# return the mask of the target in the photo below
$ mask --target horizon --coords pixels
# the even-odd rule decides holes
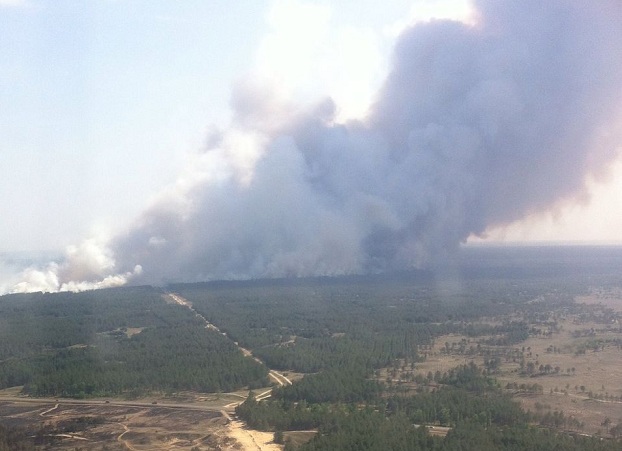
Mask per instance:
[[[523,276],[552,271],[556,274],[570,275],[580,269],[582,277],[586,277],[593,272],[600,274],[607,268],[607,273],[617,274],[617,269],[622,262],[622,243],[612,244],[593,243],[525,242],[512,243],[508,242],[482,242],[480,243],[465,243],[451,259],[433,267],[392,269],[378,272],[356,272],[333,275],[288,275],[261,277],[222,278],[195,280],[171,280],[160,283],[129,283],[103,287],[86,287],[80,290],[60,290],[61,292],[74,291],[89,291],[95,289],[146,287],[165,288],[170,289],[175,286],[211,284],[278,284],[295,284],[322,281],[329,283],[339,283],[353,279],[361,282],[365,280],[371,283],[380,283],[391,280],[396,277],[429,277],[437,281],[464,281],[478,273],[486,274],[491,270],[497,278],[506,270],[505,277]],[[24,252],[12,253],[0,252],[0,258],[7,257],[7,261],[22,262],[28,265],[44,264],[54,257],[58,263],[62,263],[62,253],[48,253]],[[34,293],[54,293],[56,290],[30,290]],[[1,297],[24,292],[0,292]]]

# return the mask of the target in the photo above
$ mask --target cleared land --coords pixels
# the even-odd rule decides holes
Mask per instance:
[[[598,289],[588,296],[577,297],[575,307],[554,309],[536,321],[525,314],[515,313],[507,317],[485,319],[489,325],[508,321],[525,321],[530,329],[529,338],[522,342],[506,346],[489,344],[499,338],[491,335],[473,336],[451,334],[438,337],[430,347],[423,347],[420,352],[426,357],[424,362],[385,369],[379,373],[379,379],[414,390],[433,390],[438,386],[433,382],[427,382],[429,377],[470,362],[489,368],[489,372],[525,409],[542,414],[558,411],[571,420],[561,428],[585,434],[607,436],[611,427],[622,423],[622,323],[621,319],[622,299],[620,289],[608,290]],[[415,384],[414,379],[417,375],[426,379],[424,384]]]
[[[28,425],[37,430],[37,442],[61,450],[73,450],[77,447],[92,450],[106,449],[113,450],[189,450],[197,445],[202,449],[213,449],[215,445],[225,449],[236,449],[234,440],[228,437],[227,432],[228,421],[217,411],[155,406],[127,406],[119,404],[80,404],[68,403],[60,400],[53,403],[44,402],[0,401],[0,413],[5,423],[20,426]]]
[[[86,449],[91,450],[213,450],[251,450],[268,451],[282,449],[272,442],[273,434],[249,430],[239,421],[235,420],[224,407],[235,395],[191,397],[187,394],[179,403],[167,398],[148,402],[113,400],[20,399],[5,391],[0,396],[0,415],[5,425],[24,427],[37,431],[37,442],[55,449],[64,450]]]

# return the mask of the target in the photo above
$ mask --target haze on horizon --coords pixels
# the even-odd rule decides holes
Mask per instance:
[[[230,278],[343,274],[430,265],[449,256],[464,242],[507,241],[620,242],[622,194],[622,68],[621,3],[611,0],[580,2],[390,0],[380,11],[371,0],[363,3],[287,0],[256,2],[116,2],[97,0],[85,4],[32,0],[0,0],[0,104],[2,188],[0,253],[64,249],[61,260],[27,269],[0,262],[0,292],[94,288],[124,284]]]

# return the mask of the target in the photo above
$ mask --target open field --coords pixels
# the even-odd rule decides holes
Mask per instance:
[[[616,288],[612,289],[594,289],[589,295],[583,296],[578,296],[576,299],[577,302],[590,305],[601,305],[605,307],[610,308],[618,312],[622,312],[622,288]]]
[[[432,375],[446,372],[458,366],[472,362],[488,371],[525,409],[542,414],[556,411],[563,412],[566,418],[574,418],[563,428],[587,434],[607,436],[610,427],[622,423],[622,330],[619,313],[622,309],[621,291],[599,290],[588,296],[578,297],[574,307],[550,311],[546,319],[541,318],[537,321],[516,313],[507,318],[495,318],[490,321],[508,320],[528,322],[531,333],[525,341],[507,346],[485,344],[495,340],[493,336],[472,336],[449,334],[437,338],[431,347],[423,347],[421,353],[426,356],[425,362],[416,363],[414,371],[407,365],[397,369],[387,369],[380,373],[380,379],[402,384],[413,389],[422,388],[411,380],[417,375],[427,378]],[[426,389],[433,389],[435,384],[431,382]]]

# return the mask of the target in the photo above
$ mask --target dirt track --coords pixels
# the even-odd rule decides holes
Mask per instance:
[[[282,449],[282,447],[273,443],[273,434],[249,429],[244,423],[238,420],[233,420],[227,411],[223,409],[222,414],[230,420],[228,427],[228,435],[241,444],[244,450],[273,451]],[[178,304],[188,308],[198,317],[205,322],[205,327],[215,331],[227,337],[226,333],[221,331],[216,325],[212,324],[202,315],[195,310],[189,301],[177,294],[173,293],[168,293],[169,297]],[[281,386],[292,384],[291,380],[282,374],[273,370],[269,370],[268,376]],[[233,342],[244,355],[251,358],[261,364],[265,365],[261,360],[254,356],[250,350],[242,347],[236,342]],[[257,395],[257,400],[265,399],[271,396],[271,389]],[[243,402],[244,399],[226,405],[225,409],[231,409]]]
[[[205,323],[205,328],[213,330],[227,337],[226,333],[221,331],[216,325],[212,324],[202,315],[195,310],[192,305],[191,302],[177,294],[173,293],[168,293],[168,296],[176,303],[189,309],[199,318]],[[273,370],[269,370],[269,376],[280,385],[291,385],[292,383],[290,379],[278,372]],[[235,340],[234,343],[243,354],[244,356],[249,357],[262,364],[265,365],[262,361],[253,355],[251,351],[245,348],[241,347]]]

